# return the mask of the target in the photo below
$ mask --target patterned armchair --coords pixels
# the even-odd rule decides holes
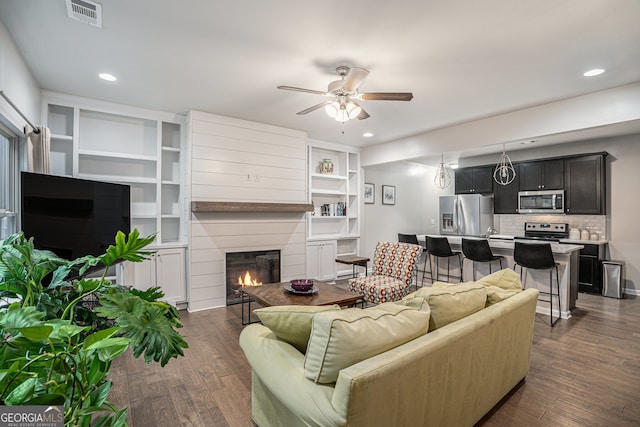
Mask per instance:
[[[365,300],[377,304],[401,299],[408,294],[409,288],[416,272],[417,264],[423,249],[421,245],[395,242],[378,242],[374,251],[373,268],[372,275],[350,279],[348,289],[354,292],[363,293]]]

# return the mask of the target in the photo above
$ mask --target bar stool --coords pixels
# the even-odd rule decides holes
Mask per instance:
[[[432,256],[436,258],[435,265],[436,263],[436,280],[439,280],[440,276],[439,269],[439,258],[447,258],[447,282],[451,279],[450,270],[450,258],[455,256],[458,257],[460,268],[460,277],[453,276],[461,281],[462,281],[462,254],[458,251],[452,251],[447,238],[445,237],[433,237],[427,236],[426,238],[427,250],[430,257]],[[431,280],[433,284],[433,266],[430,261],[431,276]]]
[[[542,270],[549,270],[549,292],[544,292],[540,291],[539,294],[549,298],[550,310],[550,324],[552,328],[560,317],[561,307],[558,266],[554,259],[550,244],[526,243],[516,241],[514,251],[514,271],[519,264],[520,268],[520,277],[522,281],[523,268]],[[558,302],[558,317],[554,322],[553,317],[553,295],[557,296]],[[555,268],[556,276],[556,284],[557,294],[553,294],[552,273]],[[526,273],[523,283],[523,290],[526,286]]]
[[[416,234],[408,234],[398,233],[398,242],[403,243],[409,243],[411,244],[420,245]],[[424,277],[425,279],[427,261],[429,260],[429,254],[424,247],[422,255],[424,258],[422,273],[422,279],[421,286],[425,285],[424,284]],[[416,270],[416,289],[417,287],[417,280],[418,270]]]
[[[462,251],[465,258],[471,260],[473,263],[472,272],[474,281],[475,281],[475,272],[476,274],[475,265],[476,262],[489,263],[490,274],[492,271],[492,262],[499,261],[501,270],[503,268],[502,264],[503,256],[495,255],[492,252],[488,242],[486,239],[474,239],[462,238]]]

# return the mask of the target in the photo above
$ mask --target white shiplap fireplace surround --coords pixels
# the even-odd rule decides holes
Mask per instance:
[[[255,202],[265,205],[303,205],[307,203],[306,180],[306,134],[298,131],[199,112],[191,111],[189,115],[190,202],[241,202]],[[191,212],[189,224],[189,252],[188,309],[194,311],[224,306],[226,302],[225,253],[232,252],[266,250],[281,250],[281,281],[305,276],[306,262],[306,217],[304,212],[267,209],[232,212],[221,210]]]

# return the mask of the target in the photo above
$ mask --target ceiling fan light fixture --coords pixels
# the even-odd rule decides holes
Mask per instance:
[[[349,102],[346,107],[347,112],[350,119],[354,119],[358,117],[362,110],[362,108],[358,105],[352,102]]]
[[[362,108],[356,104],[350,101],[346,102],[340,103],[336,101],[326,106],[325,110],[329,116],[340,122],[345,122],[351,119],[356,119],[362,110]]]
[[[336,118],[337,115],[340,110],[340,104],[336,101],[325,106],[325,112],[332,118]]]

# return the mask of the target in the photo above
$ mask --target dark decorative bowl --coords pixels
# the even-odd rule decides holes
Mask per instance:
[[[312,279],[293,279],[295,280],[291,280],[291,288],[297,291],[309,291],[313,288],[314,282]]]

